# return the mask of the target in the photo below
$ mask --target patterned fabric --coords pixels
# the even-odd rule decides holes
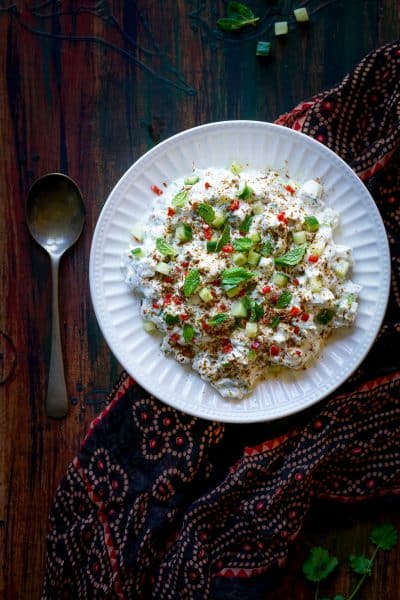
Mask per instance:
[[[277,122],[304,132],[327,144],[347,161],[371,189],[386,225],[393,259],[393,284],[388,310],[379,337],[365,361],[335,396],[296,417],[296,427],[266,442],[263,438],[264,425],[225,425],[196,419],[165,406],[142,389],[124,373],[111,395],[110,404],[92,424],[80,450],[59,487],[51,513],[43,600],[73,599],[155,598],[161,600],[262,598],[263,575],[272,564],[282,564],[312,502],[321,497],[352,502],[400,491],[400,372],[398,363],[400,299],[399,285],[400,153],[400,43],[392,43],[370,54],[339,86],[302,104]]]

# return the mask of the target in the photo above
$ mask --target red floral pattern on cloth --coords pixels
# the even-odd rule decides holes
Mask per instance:
[[[400,372],[398,363],[400,298],[399,280],[400,246],[400,131],[398,127],[400,107],[400,43],[392,43],[370,54],[340,85],[302,104],[276,122],[306,133],[329,146],[347,161],[370,188],[387,227],[393,263],[392,289],[387,313],[377,341],[364,362],[335,395],[297,418],[297,427],[265,442],[262,423],[241,427],[203,421],[167,407],[138,386],[124,373],[112,392],[108,406],[92,424],[80,450],[59,486],[50,516],[43,600],[63,598],[92,599],[191,599],[262,598],[256,579],[275,563],[282,565],[311,505],[320,497],[350,502],[400,492]]]

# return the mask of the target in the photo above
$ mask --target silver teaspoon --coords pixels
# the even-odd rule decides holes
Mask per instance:
[[[26,216],[27,224],[31,234],[38,244],[48,252],[51,261],[52,283],[52,326],[50,362],[47,393],[46,398],[46,412],[49,417],[58,418],[66,417],[68,410],[68,400],[65,379],[61,343],[59,312],[58,285],[59,264],[62,254],[76,242],[82,231],[85,220],[85,210],[81,192],[75,182],[64,174],[56,173],[50,173],[36,180],[29,191],[26,206]]]

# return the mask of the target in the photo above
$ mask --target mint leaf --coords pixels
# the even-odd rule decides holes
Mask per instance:
[[[172,205],[176,208],[181,208],[186,205],[188,198],[188,192],[186,191],[182,191],[178,193],[177,193],[172,200]]]
[[[230,238],[230,229],[228,223],[224,228],[221,235],[216,244],[215,251],[218,252],[229,242]]]
[[[265,257],[269,257],[272,253],[274,249],[274,245],[271,239],[266,239],[264,242],[262,247],[260,251],[260,254]]]
[[[321,547],[312,547],[309,555],[303,565],[303,572],[307,579],[313,582],[318,582],[327,577],[332,573],[338,564],[337,558],[330,556],[328,550]]]
[[[275,316],[269,323],[269,326],[274,329],[279,325],[280,321],[281,320],[279,316]]]
[[[244,237],[233,241],[233,245],[236,251],[240,252],[244,252],[251,249],[253,245],[253,241],[249,238]]]
[[[183,336],[184,340],[186,343],[190,343],[193,340],[195,331],[194,332],[194,328],[189,324],[185,324],[183,327]]]
[[[288,307],[291,301],[292,297],[291,293],[289,291],[285,290],[280,294],[276,303],[276,308],[280,309]]]
[[[275,265],[282,266],[288,266],[288,267],[297,265],[303,258],[307,248],[307,244],[302,244],[293,248],[283,255],[279,256],[274,259]]]
[[[158,238],[156,241],[156,247],[159,252],[165,256],[176,256],[178,253],[176,249],[165,241],[163,238]]]
[[[240,233],[245,234],[246,234],[249,232],[252,220],[253,220],[253,215],[247,215],[240,224],[239,227],[239,229]]]
[[[320,324],[325,325],[329,323],[332,319],[334,315],[334,311],[329,309],[321,309],[317,314],[315,318],[315,321]]]
[[[211,205],[204,203],[202,203],[198,205],[197,210],[198,213],[203,219],[207,224],[211,224],[215,218],[215,214],[214,210]]]
[[[168,326],[171,326],[179,323],[180,321],[179,317],[180,316],[169,313],[164,313],[163,318],[165,322]]]
[[[227,9],[227,13],[229,17],[233,17],[240,16],[245,19],[251,19],[255,16],[252,10],[247,6],[242,3],[233,0],[228,3]]]
[[[228,319],[228,315],[225,313],[219,313],[207,321],[208,325],[213,326],[218,325],[223,323]]]
[[[319,223],[318,219],[314,216],[306,216],[304,220],[304,225],[308,232],[316,232],[319,228]]]
[[[264,315],[264,310],[261,305],[256,303],[254,300],[250,300],[250,316],[249,321],[252,322],[256,322],[260,320]]]
[[[194,293],[200,284],[200,274],[198,269],[193,269],[189,271],[189,272],[184,281],[183,289],[185,296],[189,297]]]
[[[362,555],[357,556],[355,555],[350,555],[349,560],[350,565],[354,572],[361,575],[371,575],[372,561],[366,557]]]
[[[246,184],[241,192],[238,196],[239,198],[243,200],[247,200],[251,198],[253,194],[253,189],[249,186]]]
[[[254,273],[242,267],[234,267],[226,269],[222,272],[222,286],[227,290],[231,289],[248,280],[254,277]]]
[[[398,536],[396,528],[390,523],[385,523],[373,529],[370,535],[370,540],[376,545],[383,550],[389,550],[393,548],[397,543],[397,538]]]

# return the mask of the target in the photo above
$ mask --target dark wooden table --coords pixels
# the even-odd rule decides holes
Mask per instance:
[[[0,468],[0,545],[3,565],[0,577],[0,597],[12,600],[39,598],[42,583],[47,515],[58,483],[79,446],[91,420],[99,412],[120,369],[99,332],[89,296],[88,267],[91,238],[100,211],[110,190],[131,163],[154,144],[181,130],[210,121],[240,118],[272,121],[299,101],[338,82],[368,51],[399,36],[398,0],[304,0],[312,18],[308,27],[295,25],[292,12],[302,2],[251,0],[251,7],[261,18],[259,27],[236,34],[222,34],[215,23],[224,12],[225,2],[212,0],[40,1],[0,1],[0,241],[2,252],[0,264],[0,421],[1,425]],[[79,183],[87,206],[87,221],[83,236],[62,263],[60,293],[62,333],[70,407],[69,417],[61,421],[47,420],[44,409],[50,342],[50,275],[48,257],[30,238],[25,224],[24,205],[29,187],[38,176],[55,171],[67,173]],[[312,510],[305,529],[294,546],[285,569],[272,572],[265,598],[313,598],[313,589],[301,576],[301,564],[310,545],[323,544],[341,559],[368,548],[368,531],[384,513],[400,528],[399,502],[391,500],[355,509],[320,504]],[[362,593],[362,599],[399,600],[400,546],[380,559]],[[324,588],[327,594],[349,591],[352,577],[344,566],[335,581]],[[290,17],[290,34],[283,40],[274,39],[272,22]],[[271,56],[266,61],[255,57],[257,39],[273,40]],[[266,424],[266,438],[273,430]]]

